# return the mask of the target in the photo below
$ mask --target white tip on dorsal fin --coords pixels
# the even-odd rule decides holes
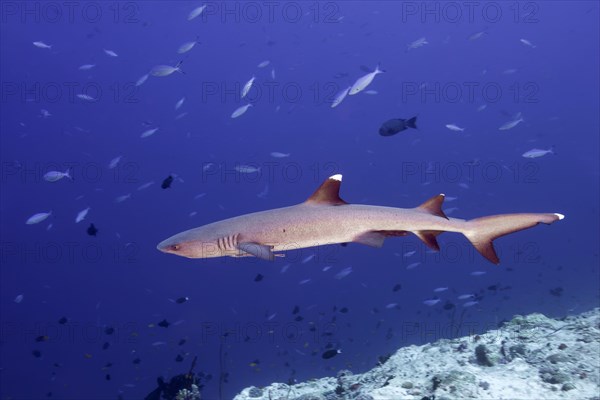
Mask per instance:
[[[560,221],[561,220],[565,218],[566,217],[562,214],[558,213],[554,213],[554,215],[556,215]]]
[[[311,204],[326,205],[332,205],[336,206],[340,205],[349,204],[343,200],[339,196],[339,190],[341,185],[342,177],[341,173],[335,175],[331,176],[323,182],[317,190],[307,199],[305,203]]]

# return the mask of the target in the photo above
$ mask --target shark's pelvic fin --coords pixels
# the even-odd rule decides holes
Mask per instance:
[[[431,249],[437,251],[441,250],[436,238],[439,234],[443,233],[445,231],[435,231],[431,230],[429,231],[415,231],[414,234],[420,239]]]
[[[376,231],[369,231],[361,234],[357,236],[353,239],[353,242],[379,248],[383,246],[384,241],[386,237],[383,233]]]
[[[379,230],[377,231],[371,231],[365,232],[357,236],[353,240],[353,242],[362,244],[367,245],[373,247],[382,247],[384,242],[385,238],[390,237],[406,236],[409,233],[406,231]]]
[[[341,174],[337,174],[330,177],[322,183],[318,189],[305,201],[306,204],[321,205],[331,205],[335,206],[349,204],[339,197],[339,191],[341,184],[342,176]]]
[[[426,201],[417,208],[421,210],[430,214],[438,216],[443,218],[448,219],[442,210],[442,205],[445,198],[445,194],[440,194],[433,197]]]

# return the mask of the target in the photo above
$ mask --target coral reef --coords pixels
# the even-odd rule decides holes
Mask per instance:
[[[517,316],[500,328],[481,335],[469,336],[451,340],[442,340],[422,346],[411,346],[400,349],[382,364],[363,374],[353,374],[349,371],[340,371],[335,378],[329,377],[293,385],[274,383],[264,388],[249,387],[236,396],[234,400],[373,400],[412,399],[416,400],[491,399],[577,399],[600,400],[600,308],[580,315],[557,319],[548,318],[540,314]]]

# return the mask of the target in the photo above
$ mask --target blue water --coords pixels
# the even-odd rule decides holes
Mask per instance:
[[[188,372],[195,355],[204,399],[231,398],[244,387],[334,375],[340,368],[362,373],[398,347],[491,329],[512,315],[537,312],[559,317],[598,307],[599,199],[599,81],[598,4],[593,2],[482,3],[472,9],[461,3],[381,2],[307,2],[273,3],[210,2],[202,15],[189,22],[187,16],[200,2],[121,2],[59,3],[3,1],[1,5],[1,273],[0,399],[140,399],[156,388],[156,379]],[[439,192],[456,198],[443,206],[451,216],[465,219],[507,212],[561,212],[567,218],[550,226],[539,226],[495,241],[502,263],[495,267],[477,254],[461,234],[440,235],[441,253],[433,254],[415,237],[389,238],[381,250],[355,244],[295,250],[274,262],[245,258],[193,260],[160,253],[155,244],[175,233],[228,217],[303,202],[327,176],[343,173],[341,196],[348,202],[412,208]],[[384,70],[367,89],[378,93],[349,96],[336,108],[329,107],[334,95],[379,64]],[[383,138],[377,133],[384,120],[417,116],[418,129]],[[175,65],[183,59],[182,72],[134,83],[157,64]],[[45,181],[45,172],[70,168],[73,180]],[[529,160],[520,155],[533,148],[550,149],[557,153]],[[25,225],[31,215],[52,210],[52,215],[41,224]],[[510,130],[497,129],[520,112],[525,120]],[[257,79],[247,99],[240,99],[241,87],[254,75]],[[179,46],[198,37],[200,43],[184,55],[176,53]],[[479,303],[465,309],[460,294],[475,294]],[[251,175],[235,172],[236,164],[262,168]],[[232,120],[232,111],[249,102],[253,104],[245,114]],[[320,356],[329,346],[343,352],[327,361]],[[424,36],[428,44],[407,51],[407,45]],[[90,206],[86,220],[75,224],[76,214]],[[91,222],[99,229],[96,238],[85,233]],[[437,295],[442,301],[431,307],[422,302]],[[175,178],[169,189],[159,187],[170,174]],[[341,280],[334,276],[349,266],[353,271]],[[160,129],[148,138],[139,135],[154,126]],[[446,123],[463,127],[462,133],[446,129]],[[110,160],[122,156],[116,168],[108,169]],[[180,305],[171,301],[186,295],[190,300]],[[273,151],[291,154],[286,158],[271,157]],[[53,46],[49,49],[35,47],[34,40]],[[131,193],[131,197],[117,204],[114,198]],[[96,64],[91,70],[78,70],[82,64]],[[154,184],[142,191],[136,188],[152,180]],[[77,98],[87,93],[94,101]],[[171,326],[157,326],[165,318]]]

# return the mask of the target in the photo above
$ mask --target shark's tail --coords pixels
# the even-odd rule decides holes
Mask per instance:
[[[499,264],[499,259],[496,253],[492,241],[505,235],[532,227],[540,223],[550,224],[558,220],[562,220],[564,215],[556,213],[523,213],[521,214],[505,214],[489,216],[466,221],[466,228],[463,233],[478,251],[482,255],[494,264]]]

